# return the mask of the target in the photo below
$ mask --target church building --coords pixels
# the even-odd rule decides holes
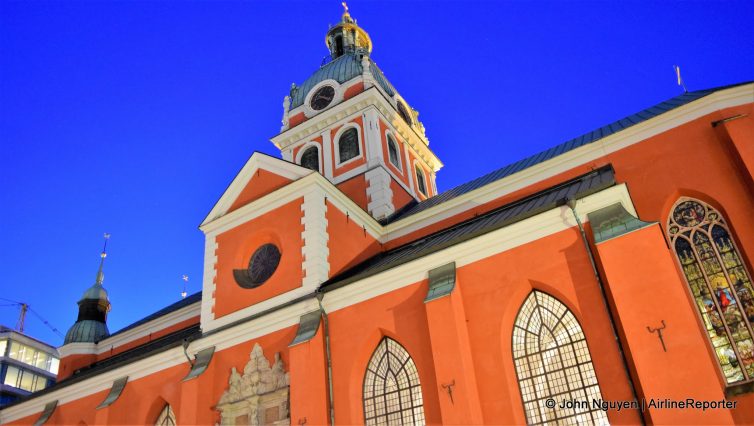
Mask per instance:
[[[754,424],[754,86],[752,82],[685,93],[439,194],[435,179],[444,164],[432,150],[417,112],[371,58],[372,41],[345,9],[340,22],[325,33],[330,59],[284,97],[283,127],[272,140],[278,155],[254,152],[200,225],[205,237],[203,290],[111,334],[106,323],[109,310],[126,308],[108,298],[102,267],[79,301],[78,316],[60,349],[58,383],[0,410],[1,424],[247,424],[251,425],[410,424]]]

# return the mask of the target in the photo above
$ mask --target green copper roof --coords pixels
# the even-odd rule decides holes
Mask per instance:
[[[79,342],[87,342],[91,343],[96,342],[104,338],[109,336],[109,331],[105,323],[103,322],[92,320],[83,320],[75,323],[68,331],[65,337],[64,344]]]
[[[330,79],[334,80],[341,84],[361,75],[363,71],[361,63],[362,55],[351,53],[343,55],[324,65],[307,79],[293,91],[290,108],[292,109],[302,105],[309,91],[320,82]],[[373,61],[369,57],[370,65],[370,69],[376,82],[392,97],[395,93],[395,89],[387,80],[382,72]]]

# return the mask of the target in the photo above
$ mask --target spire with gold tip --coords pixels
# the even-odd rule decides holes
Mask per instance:
[[[326,37],[326,44],[331,53],[332,60],[348,53],[353,53],[365,55],[369,55],[372,50],[372,43],[368,33],[358,26],[356,21],[351,16],[346,2],[341,2],[344,9],[340,22],[328,30]]]
[[[79,342],[96,342],[108,336],[109,332],[106,323],[106,318],[111,306],[109,300],[107,291],[103,287],[104,276],[103,269],[105,260],[107,256],[106,249],[110,234],[106,233],[104,235],[105,242],[103,249],[100,255],[101,259],[95,283],[85,291],[78,303],[79,307],[79,313],[76,321],[66,334],[64,344]]]

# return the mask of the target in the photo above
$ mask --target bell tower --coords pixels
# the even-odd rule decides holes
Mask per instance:
[[[272,139],[284,159],[319,172],[376,219],[383,220],[407,205],[436,195],[435,174],[443,165],[430,149],[423,125],[418,119],[418,114],[399,93],[372,59],[372,42],[368,34],[351,16],[347,6],[343,3],[344,11],[339,22],[328,30],[324,39],[329,52],[318,69],[300,85],[293,84],[283,103],[284,109],[281,132]]]

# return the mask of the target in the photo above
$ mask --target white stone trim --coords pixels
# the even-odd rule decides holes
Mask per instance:
[[[322,301],[326,311],[330,313],[416,283],[427,278],[428,271],[451,262],[456,262],[457,268],[568,229],[577,226],[570,208],[562,206],[488,233],[437,252],[363,279],[327,293]],[[576,208],[582,222],[588,222],[587,214],[618,202],[622,204],[630,213],[635,215],[635,209],[625,184],[612,187],[578,200]]]
[[[322,302],[328,312],[333,312],[406,286],[413,285],[426,278],[429,270],[454,260],[460,267],[547,236],[577,226],[569,207],[562,206],[413,261],[409,262],[327,293]],[[5,409],[1,413],[1,422],[10,422],[42,411],[45,404],[57,399],[61,405],[110,388],[114,379],[129,375],[129,381],[134,381],[157,372],[186,362],[182,347],[176,347],[161,353],[103,373],[88,379]],[[194,353],[214,345],[217,352],[297,324],[301,316],[318,308],[316,300],[311,298],[280,309],[269,314],[207,336],[191,343],[190,353]],[[625,185],[617,185],[577,201],[576,208],[583,222],[588,221],[588,213],[618,202],[622,203],[630,214],[636,213]]]
[[[312,170],[263,154],[255,152],[250,158],[225,191],[200,226],[205,225],[222,216],[227,213],[231,206],[236,200],[243,190],[259,169],[263,169],[270,172],[292,180],[297,180],[312,173]]]
[[[379,119],[377,111],[374,109],[368,109],[362,114],[362,118],[364,125],[364,130],[367,161],[367,167],[370,168],[374,167],[384,161],[383,156],[383,150],[380,131],[379,128]]]
[[[385,170],[384,166],[381,165],[366,172],[365,177],[367,184],[366,192],[370,201],[367,207],[370,214],[378,220],[387,217],[395,211],[393,200],[393,193],[390,186],[392,179],[390,174]]]
[[[107,338],[97,343],[97,353],[102,354],[144,337],[148,337],[151,334],[163,330],[180,323],[193,318],[200,317],[201,313],[201,301],[197,302],[156,318],[150,321],[128,330],[122,333]]]
[[[58,348],[58,352],[61,359],[72,355],[97,354],[97,344],[93,343],[85,342],[72,342],[64,345]]]
[[[178,346],[157,354],[114,369],[13,406],[0,410],[0,423],[8,423],[41,412],[47,403],[58,400],[58,407],[71,402],[111,388],[114,380],[127,375],[130,383],[163,370],[182,364],[186,364],[186,372],[189,368],[182,347]],[[271,313],[265,316],[213,334],[191,343],[189,353],[194,354],[208,347],[215,346],[217,352],[242,344],[271,333],[298,324],[300,316],[317,308],[317,300],[306,300]]]
[[[362,226],[376,239],[380,239],[383,235],[383,227],[366,212],[319,173],[312,173],[307,176],[279,189],[273,193],[264,196],[207,224],[199,227],[205,234],[214,236],[271,211],[279,207],[302,197],[310,187],[316,186],[323,190],[330,201],[343,211],[349,211],[352,219],[358,222]]]
[[[314,141],[310,141],[305,143],[299,148],[294,162],[298,165],[302,166],[301,161],[303,153],[311,147],[315,147],[317,149],[318,157],[318,170],[321,174],[323,170],[323,152],[322,148],[319,143]]]
[[[303,244],[301,249],[303,258],[302,271],[304,275],[302,287],[312,293],[323,282],[329,278],[329,250],[328,245],[329,235],[327,231],[328,220],[326,215],[327,209],[324,192],[320,188],[315,188],[304,195],[304,201],[301,207],[302,213],[301,223],[304,227],[301,236]]]
[[[343,86],[334,79],[328,79],[320,82],[313,87],[307,94],[302,105],[305,117],[311,118],[325,111],[342,102],[345,90]],[[332,86],[335,92],[332,100],[326,107],[321,110],[314,110],[310,105],[311,98],[315,92],[324,86]]]
[[[385,230],[391,239],[399,238],[488,202],[512,193],[627,147],[641,142],[659,134],[720,110],[754,102],[754,83],[719,91],[594,142],[567,152],[460,196],[388,225]]]
[[[205,241],[204,266],[203,276],[202,297],[200,311],[200,323],[203,330],[214,318],[215,297],[217,269],[216,270],[217,258],[217,252],[218,246],[216,238],[217,234],[205,234]]]
[[[327,128],[331,128],[339,121],[346,117],[369,108],[377,109],[386,119],[386,123],[392,123],[392,127],[401,136],[403,140],[417,152],[417,156],[427,163],[429,167],[436,171],[442,167],[442,163],[428,147],[426,140],[413,128],[404,122],[379,86],[376,85],[330,109],[331,113],[322,115],[315,120],[308,120],[272,138],[272,143],[282,151],[286,149],[291,145],[304,139],[308,139],[314,134]]]
[[[365,152],[366,147],[362,135],[362,129],[357,122],[348,122],[340,127],[333,138],[333,147],[335,155],[335,168],[337,169],[344,166],[359,160],[360,159],[365,158]],[[351,128],[355,128],[357,131],[357,143],[359,150],[359,154],[352,158],[341,162],[339,148],[340,138],[343,133]]]
[[[414,198],[418,198],[417,194],[418,190],[415,187],[414,180],[415,182],[415,177],[412,176],[412,172],[410,170],[407,170],[405,174],[409,183],[410,190],[409,192]],[[408,148],[404,149],[405,155],[405,163],[408,169],[410,168],[411,162],[410,157],[410,153]]]
[[[329,129],[321,132],[322,143],[323,149],[322,151],[324,176],[332,181],[334,171],[332,146],[331,133]]]

